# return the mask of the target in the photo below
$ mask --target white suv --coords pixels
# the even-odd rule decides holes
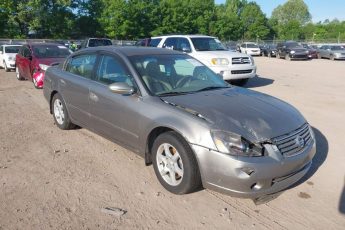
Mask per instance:
[[[253,58],[249,55],[228,51],[217,38],[203,35],[169,35],[167,36],[162,36],[152,37],[150,43],[160,48],[165,48],[172,49],[184,52],[197,59],[218,74],[222,75],[224,80],[238,80],[238,84],[245,84],[249,78],[256,76],[256,67]]]
[[[258,45],[254,43],[250,42],[246,42],[242,44],[241,43],[240,49],[241,53],[250,54],[248,55],[256,56],[260,56],[261,52],[259,51],[261,51]]]
[[[15,59],[21,45],[1,45],[0,48],[0,67],[5,69],[6,72],[10,71],[12,68],[14,71],[15,67]]]

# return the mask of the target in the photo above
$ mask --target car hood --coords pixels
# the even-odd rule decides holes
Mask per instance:
[[[41,64],[50,65],[54,63],[60,63],[64,61],[66,59],[64,58],[40,58],[42,59],[37,59],[37,63]]]
[[[304,52],[305,52],[308,50],[304,48],[289,48],[290,51],[294,51],[299,53]]]
[[[214,58],[218,58],[241,57],[249,57],[249,55],[241,53],[237,53],[226,50],[222,51],[197,51],[196,53],[199,55],[203,55],[205,57]]]
[[[231,87],[231,88],[201,92],[190,94],[176,96],[162,97],[162,100],[169,104],[183,109],[187,112],[194,114],[199,114],[211,123],[211,129],[221,130],[233,132],[238,134],[253,142],[262,142],[281,135],[286,134],[300,127],[306,122],[303,116],[292,106],[276,98],[264,94],[238,87]]]
[[[4,56],[5,57],[9,58],[10,57],[15,58],[17,54],[18,53],[5,53]]]

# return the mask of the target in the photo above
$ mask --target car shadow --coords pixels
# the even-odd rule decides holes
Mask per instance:
[[[342,193],[340,198],[339,205],[339,212],[343,214],[345,214],[345,181],[344,179],[344,184]]]
[[[274,81],[273,79],[262,77],[258,75],[256,77],[249,79],[249,81],[244,85],[243,86],[243,87],[248,88],[253,88],[260,87],[272,84]]]
[[[328,142],[326,138],[317,128],[313,127],[312,128],[313,130],[315,135],[316,143],[316,152],[314,157],[312,160],[312,164],[308,172],[297,182],[288,188],[289,189],[290,189],[299,185],[305,182],[310,179],[324,162],[326,159],[328,154],[329,148]]]

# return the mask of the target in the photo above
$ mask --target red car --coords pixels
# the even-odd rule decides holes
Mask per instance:
[[[16,56],[16,75],[18,80],[23,80],[27,79],[32,81],[36,89],[37,88],[42,88],[45,70],[50,66],[62,62],[68,55],[72,53],[69,49],[62,45],[50,43],[32,43],[30,44],[26,44],[21,47],[18,54]]]

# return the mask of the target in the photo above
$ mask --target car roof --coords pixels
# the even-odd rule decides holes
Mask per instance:
[[[198,34],[189,35],[177,34],[173,34],[169,35],[164,35],[151,37],[151,39],[160,38],[175,37],[185,37],[194,38],[205,37],[210,38],[214,38],[216,37],[206,35]]]
[[[38,42],[29,42],[23,45],[36,46],[63,46],[62,44],[58,43],[54,43]]]
[[[125,56],[148,55],[153,55],[170,54],[174,54],[183,55],[183,53],[176,51],[168,49],[151,47],[147,47],[127,46],[97,46],[99,47],[94,47],[83,49],[74,53],[77,55],[85,52],[92,51],[105,51],[109,52],[120,53],[124,55]]]

